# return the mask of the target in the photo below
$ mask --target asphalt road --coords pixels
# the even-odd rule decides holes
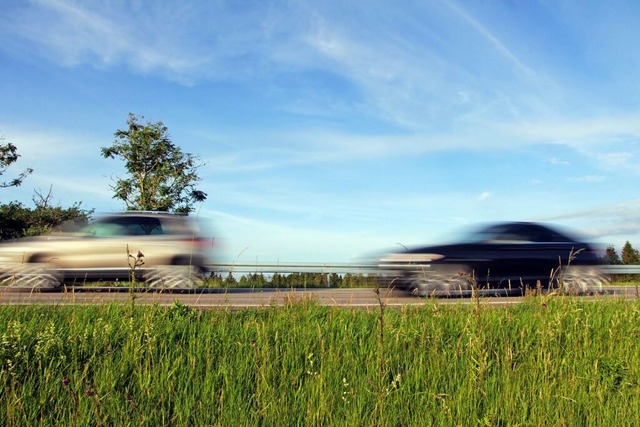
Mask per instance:
[[[328,306],[363,308],[378,308],[381,303],[388,307],[393,307],[431,303],[433,299],[413,296],[404,291],[380,289],[379,295],[374,289],[336,289],[330,288],[308,289],[208,289],[193,291],[152,291],[140,289],[132,293],[126,288],[97,288],[91,289],[76,287],[57,292],[34,292],[26,290],[19,291],[5,288],[0,291],[0,304],[11,305],[45,304],[56,305],[70,305],[101,304],[113,302],[129,302],[135,297],[135,304],[147,304],[170,305],[178,301],[190,306],[202,309],[229,308],[235,309],[268,307],[302,303],[307,301]],[[505,296],[505,291],[484,291],[481,296],[481,303],[487,305],[504,305],[517,304],[523,301],[523,296]],[[610,298],[640,298],[635,287],[613,287],[607,287],[602,295],[586,295],[580,297],[594,300]],[[466,294],[438,298],[438,303],[470,304],[477,303],[477,299]]]

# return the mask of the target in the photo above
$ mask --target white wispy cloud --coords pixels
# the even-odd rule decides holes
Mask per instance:
[[[592,209],[588,209],[580,211],[569,211],[560,215],[549,216],[546,220],[551,221],[566,221],[581,227],[582,231],[593,237],[598,238],[607,243],[613,243],[617,244],[619,249],[625,240],[636,241],[640,240],[640,200],[636,199],[632,199],[617,203],[609,204]]]
[[[627,112],[618,114],[614,112],[602,114],[586,118],[578,118],[566,117],[554,120],[546,118],[542,120],[516,123],[495,123],[496,127],[508,133],[525,139],[563,142],[578,147],[585,145],[592,145],[598,142],[598,138],[613,138],[617,141],[621,136],[628,135],[636,136],[640,135],[640,111],[631,114]]]
[[[261,220],[242,215],[230,215],[223,211],[202,209],[201,216],[226,225],[224,230],[214,230],[220,244],[218,256],[232,262],[273,261],[307,261],[311,259],[320,259],[324,261],[339,261],[352,260],[373,250],[383,250],[394,244],[394,240],[398,235],[382,233],[376,234],[352,232],[351,230],[312,226],[301,224],[284,224]]]
[[[60,61],[66,65],[76,65],[91,58],[104,65],[112,65],[127,52],[134,51],[134,44],[126,28],[118,24],[109,17],[80,4],[59,0],[40,0],[31,3],[31,7],[21,10],[14,18],[12,29],[41,48],[41,52],[49,55],[50,59]]]
[[[570,162],[566,160],[564,160],[554,157],[547,159],[548,163],[549,163],[553,165],[570,165]]]
[[[637,150],[633,150],[636,152],[601,153],[598,153],[596,156],[603,164],[610,168],[614,169],[623,167],[627,169],[637,170],[637,159],[636,161],[638,155]]]
[[[363,99],[342,105],[352,109],[357,103],[363,111],[408,129],[424,132],[442,126],[442,113],[452,113],[454,120],[446,125],[460,127],[459,121],[476,124],[537,104],[551,93],[551,88],[538,94],[539,87],[525,91],[518,73],[537,76],[488,26],[458,4],[450,1],[431,4],[431,10],[377,10],[388,15],[389,20],[381,20],[374,13],[359,13],[360,19],[356,22],[340,17],[341,10],[335,5],[308,7],[268,2],[252,8],[237,7],[222,3],[192,4],[148,3],[137,6],[130,3],[80,3],[61,0],[39,0],[13,14],[6,26],[40,48],[38,52],[69,66],[87,64],[102,67],[128,66],[143,74],[159,74],[180,82],[191,84],[212,79],[253,78],[280,72],[294,73],[317,70],[341,76],[358,90]],[[504,59],[516,70],[502,81],[499,88],[486,89],[487,80],[475,81],[471,70],[478,69],[473,59],[466,59],[462,53],[473,50]],[[310,101],[317,94],[311,93],[298,106],[317,104],[316,112],[339,103],[329,98]],[[459,25],[469,27],[471,31],[457,31],[455,37],[437,18],[443,18],[455,28]],[[425,36],[437,42],[430,46],[417,42]],[[398,31],[394,24],[403,25],[404,31]],[[493,48],[493,52],[486,52],[485,44]],[[433,28],[421,22],[426,18]]]
[[[254,46],[261,46],[255,31],[257,21],[224,18],[229,15],[224,5],[211,3],[203,4],[204,10],[191,3],[142,2],[138,4],[126,2],[86,3],[61,0],[38,0],[16,10],[6,22],[6,31],[30,41],[37,47],[40,54],[66,66],[90,65],[100,68],[124,65],[144,74],[155,73],[186,84],[217,76],[232,77],[234,72],[231,68],[225,69],[227,62],[254,52]]]
[[[21,161],[30,162],[39,159],[47,159],[81,157],[85,155],[86,149],[88,145],[95,141],[94,136],[83,133],[79,135],[73,132],[57,129],[46,129],[33,123],[15,124],[5,122],[0,124],[0,135],[4,135],[7,142],[11,142],[18,146],[19,153],[22,157]]]
[[[637,141],[640,141],[640,113],[626,114],[609,113],[588,119],[575,119],[568,117],[561,121],[551,120],[532,123],[504,124],[495,124],[497,131],[502,132],[506,135],[511,135],[511,139],[520,141],[520,144],[551,144],[564,146],[573,150],[577,155],[592,159],[600,168],[607,169],[624,168],[629,171],[635,173],[634,161],[640,153]],[[570,161],[551,158],[549,162],[557,164]]]
[[[476,201],[479,203],[481,203],[487,200],[493,196],[494,195],[490,192],[483,192],[477,197]]]
[[[571,183],[593,183],[602,182],[606,180],[606,177],[601,175],[584,175],[586,176],[572,177],[568,178],[567,181]]]
[[[451,9],[478,34],[489,42],[494,47],[496,52],[513,64],[518,71],[529,77],[534,77],[538,74],[533,69],[523,63],[523,61],[513,52],[494,34],[484,25],[468,13],[459,5],[452,1],[442,0],[442,3],[446,4]]]

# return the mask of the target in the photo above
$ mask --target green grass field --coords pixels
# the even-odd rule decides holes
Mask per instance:
[[[583,426],[637,425],[640,420],[640,301],[613,300],[592,302],[570,297],[529,297],[524,304],[502,308],[489,308],[480,300],[472,306],[428,304],[418,307],[367,310],[321,307],[308,300],[282,307],[235,311],[227,310],[197,311],[179,303],[166,307],[127,304],[96,306],[0,306],[0,426],[66,425],[95,426],[129,425],[226,426],[426,426],[430,425],[491,426]]]

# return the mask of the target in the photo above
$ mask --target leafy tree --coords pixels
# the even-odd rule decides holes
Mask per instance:
[[[640,264],[640,254],[637,249],[633,248],[629,241],[626,242],[622,249],[621,254],[621,259],[623,264],[628,265],[635,265]]]
[[[206,200],[207,194],[196,189],[195,185],[200,179],[196,171],[202,165],[197,157],[189,153],[185,153],[170,140],[167,127],[161,122],[141,124],[144,117],[138,117],[130,113],[127,122],[128,128],[114,132],[115,139],[112,145],[101,149],[102,156],[106,158],[119,158],[124,160],[129,179],[118,178],[111,187],[115,194],[113,198],[123,200],[128,210],[150,210],[186,213],[193,211],[193,203]]]
[[[227,276],[224,280],[223,285],[227,287],[233,287],[238,285],[238,282],[231,272],[229,272]]]
[[[327,278],[328,284],[331,287],[340,287],[342,282],[342,277],[336,273],[335,272],[330,274]]]
[[[286,277],[276,272],[273,275],[270,282],[271,286],[276,288],[285,287],[286,285]]]
[[[353,273],[346,273],[343,278],[340,286],[349,288],[354,287],[362,287],[377,286],[379,283],[379,278],[375,275],[365,275],[361,273],[351,274]]]
[[[33,200],[35,207],[29,208],[16,201],[5,204],[0,204],[0,240],[4,240],[39,235],[56,229],[63,230],[76,227],[87,223],[93,211],[82,209],[80,201],[71,207],[65,208],[51,204],[52,193],[50,189],[46,197],[36,190]]]
[[[240,278],[239,285],[241,287],[245,287],[249,286],[254,287],[266,287],[267,281],[263,273],[250,273],[247,275],[245,275]]]
[[[604,264],[611,265],[618,265],[622,264],[622,262],[613,245],[609,245],[606,249],[605,255],[603,261]]]
[[[17,161],[20,156],[17,152],[17,148],[13,144],[9,143],[3,144],[4,138],[0,136],[0,176],[3,175],[9,166]],[[16,186],[19,186],[26,177],[34,171],[30,168],[27,168],[15,178],[12,179],[7,182],[0,182],[0,188],[4,188]]]

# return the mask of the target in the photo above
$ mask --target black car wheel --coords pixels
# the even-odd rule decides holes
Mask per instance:
[[[602,292],[604,286],[610,285],[610,280],[609,276],[603,273],[599,268],[591,266],[570,266],[561,272],[557,283],[560,291],[571,294],[581,294]]]

